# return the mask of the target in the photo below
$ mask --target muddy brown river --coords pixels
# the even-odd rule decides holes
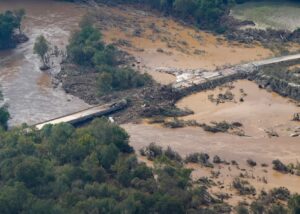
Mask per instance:
[[[1,89],[4,95],[5,101],[9,106],[9,110],[11,115],[10,125],[18,125],[24,123],[32,124],[47,120],[89,107],[88,104],[77,98],[67,94],[59,87],[54,89],[51,82],[51,74],[57,73],[60,69],[59,62],[55,63],[47,73],[39,71],[40,61],[37,55],[33,54],[33,46],[35,39],[38,35],[43,34],[52,45],[56,45],[60,48],[64,48],[68,42],[69,35],[78,26],[78,22],[85,13],[85,9],[79,5],[69,3],[44,0],[45,1],[23,0],[0,0],[0,11],[11,10],[22,8],[26,9],[26,17],[23,23],[23,27],[24,31],[30,40],[13,50],[5,51],[0,51],[0,81]]]

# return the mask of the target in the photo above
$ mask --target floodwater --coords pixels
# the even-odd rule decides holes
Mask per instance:
[[[256,188],[258,193],[261,189],[269,190],[275,187],[283,186],[294,192],[300,193],[300,176],[276,173],[272,168],[272,160],[279,159],[285,163],[298,163],[300,156],[300,137],[290,137],[290,134],[300,129],[300,123],[291,121],[293,114],[300,111],[300,107],[286,98],[259,88],[257,84],[247,80],[239,80],[230,85],[193,94],[184,98],[177,103],[177,106],[181,108],[188,108],[194,111],[194,114],[181,118],[187,120],[196,120],[201,123],[209,123],[212,121],[222,122],[220,121],[237,122],[242,123],[246,136],[239,136],[227,133],[215,133],[205,132],[201,127],[190,127],[175,129],[165,128],[159,125],[152,125],[144,123],[140,124],[125,124],[121,126],[128,132],[131,137],[130,143],[137,151],[153,142],[165,148],[169,146],[183,156],[197,152],[203,152],[208,153],[212,158],[215,154],[219,156],[224,160],[229,161],[236,160],[241,168],[237,169],[233,166],[219,165],[212,169],[203,168],[198,166],[193,166],[194,171],[192,176],[196,179],[205,176],[210,176],[212,170],[221,172],[218,181],[224,184],[224,189],[212,189],[213,192],[222,192],[231,193],[234,195],[228,202],[233,205],[236,205],[238,201],[242,201],[247,198],[237,196],[232,188],[232,182],[235,177],[239,177],[240,173],[247,173],[249,177],[245,178]],[[234,96],[234,101],[217,104],[211,102],[208,96],[212,94],[216,96],[221,93],[223,94],[229,89]],[[254,168],[249,167],[245,162],[250,158],[257,162],[257,166]],[[265,130],[272,130],[278,133],[280,137],[269,137]],[[260,167],[262,163],[268,164],[268,167]],[[240,102],[241,96],[245,100]],[[246,169],[244,172],[239,169]]]
[[[130,134],[130,144],[137,151],[153,142],[165,148],[169,146],[184,157],[189,154],[197,152],[201,152],[208,153],[212,159],[216,154],[224,160],[229,161],[233,160],[237,161],[241,169],[246,169],[246,171],[251,177],[248,179],[251,184],[255,186],[258,192],[263,189],[268,190],[277,187],[283,186],[294,192],[300,193],[300,188],[299,184],[300,180],[299,176],[277,173],[272,168],[272,160],[279,159],[286,164],[291,163],[297,163],[300,153],[299,138],[293,138],[284,136],[277,138],[267,138],[243,137],[222,133],[213,134],[205,132],[200,128],[189,127],[178,129],[172,129],[160,127],[156,125],[140,124],[125,124],[121,126]],[[224,184],[225,188],[217,191],[232,193],[231,187],[232,181],[235,177],[239,177],[241,170],[236,170],[232,167],[219,165],[221,168],[216,167],[213,169],[202,168],[198,166],[194,168],[193,177],[196,179],[200,177],[210,175],[210,171],[220,171],[221,174],[218,180]],[[259,164],[255,169],[251,169],[245,162],[250,158],[254,160]],[[230,204],[235,204],[243,199],[237,198],[233,198]],[[263,163],[268,164],[268,167],[264,168],[260,166]],[[261,181],[263,177],[267,179],[267,184]]]
[[[271,28],[289,30],[294,30],[300,27],[300,4],[295,1],[283,1],[277,0],[279,1],[271,1],[249,2],[235,6],[232,11],[232,15],[237,18],[243,20],[253,20],[256,24],[256,28],[266,29],[267,28]]]
[[[259,89],[258,85],[253,82],[246,80],[240,80],[232,84],[234,88],[230,90],[226,87],[218,87],[217,89],[193,94],[184,98],[177,103],[178,108],[187,108],[192,110],[196,113],[185,117],[185,119],[194,119],[200,122],[210,123],[211,121],[215,121],[219,122],[223,121],[234,122],[239,122],[243,124],[246,135],[256,137],[266,137],[266,130],[272,130],[277,132],[281,136],[288,136],[300,125],[299,122],[292,121],[293,114],[299,112],[300,108],[295,103],[289,102],[289,99],[284,98],[274,93],[267,92],[265,89]],[[209,95],[214,95],[215,99],[218,94],[224,94],[229,91],[234,95],[234,99],[232,101],[218,104],[211,102],[208,98]],[[240,98],[243,98],[244,102],[240,102]]]
[[[0,1],[0,11],[11,10],[22,8],[26,9],[26,17],[23,24],[23,30],[30,39],[28,42],[20,45],[14,50],[4,51],[0,51],[0,81],[1,89],[4,95],[5,101],[9,105],[9,109],[11,116],[10,125],[17,125],[24,123],[33,124],[87,108],[88,104],[77,98],[67,94],[59,87],[54,89],[52,85],[52,78],[50,74],[55,74],[60,70],[60,66],[58,62],[54,63],[51,70],[46,73],[39,71],[40,61],[37,55],[33,54],[33,45],[36,37],[43,34],[52,45],[55,45],[62,49],[66,46],[71,31],[76,28],[80,19],[85,13],[85,9],[78,5],[69,3],[44,0],[45,1],[31,0],[24,1],[20,0],[10,0],[8,1]]]

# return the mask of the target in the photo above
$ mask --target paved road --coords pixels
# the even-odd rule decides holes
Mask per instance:
[[[96,106],[71,114],[61,117],[57,118],[34,125],[37,129],[41,129],[46,125],[51,124],[53,125],[61,123],[69,123],[73,124],[99,116],[105,115],[122,109],[126,107],[127,103],[127,102],[123,100],[118,102],[102,105]]]
[[[294,54],[296,55],[291,55],[279,57],[263,60],[257,61],[252,63],[253,65],[258,66],[269,65],[278,63],[282,62],[286,62],[295,60],[299,59],[300,61],[300,54]]]

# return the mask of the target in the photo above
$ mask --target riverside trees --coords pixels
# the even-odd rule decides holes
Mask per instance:
[[[49,44],[45,37],[43,35],[39,35],[41,36],[38,36],[35,42],[34,47],[34,53],[39,55],[43,64],[41,68],[39,69],[44,70],[45,70],[49,68],[49,66],[47,64],[47,59],[46,55],[49,50]]]
[[[71,37],[70,42],[67,48],[67,53],[69,61],[87,69],[96,71],[99,75],[98,76],[99,94],[103,95],[108,92],[115,91],[124,90],[128,89],[141,87],[152,82],[152,80],[149,75],[140,73],[130,68],[120,68],[120,62],[121,54],[119,50],[112,45],[105,45],[102,41],[102,36],[100,31],[94,27],[90,23],[86,22],[86,24],[81,26],[81,30],[74,33]]]
[[[22,35],[21,32],[21,23],[25,15],[25,10],[21,9],[19,10],[14,11],[16,12],[9,11],[3,12],[5,13],[0,13],[0,49],[3,49],[15,47],[18,42],[21,42],[17,40],[25,40],[24,36],[22,36],[22,39],[15,35],[15,30],[19,28],[19,36]]]
[[[128,142],[129,137],[125,131],[116,125],[111,123],[104,119],[98,119],[86,127],[76,129],[68,124],[50,125],[45,127],[40,131],[25,132],[20,129],[12,130],[8,132],[0,132],[0,170],[1,174],[0,181],[0,213],[92,213],[184,213],[188,210],[194,212],[203,210],[199,204],[192,200],[200,194],[192,185],[190,176],[191,170],[185,169],[180,163],[165,159],[161,160],[155,169],[148,168],[144,163],[139,163]]]

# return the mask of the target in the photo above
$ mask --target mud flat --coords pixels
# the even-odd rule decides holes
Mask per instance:
[[[184,98],[177,103],[177,106],[181,108],[188,108],[194,111],[196,113],[184,118],[188,120],[193,119],[202,122],[209,123],[212,121],[222,122],[220,121],[238,122],[242,123],[244,127],[246,135],[256,137],[266,137],[266,131],[272,130],[283,136],[289,136],[296,127],[300,125],[298,122],[291,121],[293,114],[300,111],[300,107],[299,107],[288,99],[282,97],[274,93],[268,92],[263,89],[259,89],[258,85],[253,82],[246,80],[240,80],[232,84],[233,89],[228,89],[228,87],[219,87],[214,90],[210,90],[194,94]],[[217,104],[208,99],[209,95],[216,97],[220,94],[224,94],[227,92],[233,93],[233,100]],[[241,97],[244,101],[240,101]]]

